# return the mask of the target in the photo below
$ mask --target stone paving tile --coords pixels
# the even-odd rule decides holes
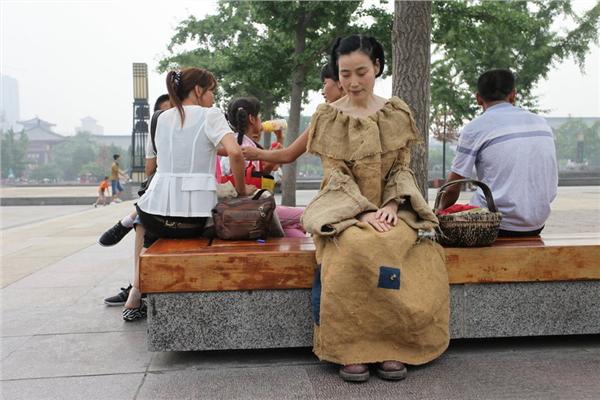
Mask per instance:
[[[160,371],[187,369],[208,369],[231,368],[281,366],[315,364],[320,363],[310,348],[293,348],[295,349],[263,350],[212,351],[198,352],[159,352],[155,353],[148,370],[153,372]]]
[[[145,372],[150,362],[151,354],[146,351],[145,332],[111,332],[107,333],[79,334],[45,335],[35,336],[30,339],[21,347],[8,356],[2,363],[4,380],[17,379],[59,377]]]
[[[268,367],[264,368],[238,368],[214,370],[189,370],[173,372],[149,373],[146,377],[136,400],[153,399],[197,399],[250,400],[255,399],[259,400],[314,399],[314,395],[307,375],[303,367]]]
[[[19,310],[25,315],[30,312],[34,308],[56,307],[57,310],[69,306],[82,296],[89,291],[90,287],[62,287],[40,288],[15,288],[9,287],[2,290],[1,299],[2,297],[2,309],[3,315],[6,311]]]
[[[2,360],[8,357],[13,352],[18,349],[26,343],[32,336],[15,336],[13,337],[6,337],[0,338],[0,345],[1,349],[0,354],[0,359]],[[2,375],[0,366],[0,380]]]
[[[40,308],[31,308],[24,312],[20,309],[6,310],[2,309],[2,314],[0,331],[2,337],[21,336],[31,336],[37,334],[44,325],[51,322],[61,314],[61,310],[58,308],[38,307]]]
[[[122,307],[118,306],[110,307],[100,304],[102,299],[96,299],[95,303],[89,302],[79,302],[71,306],[65,308],[62,313],[47,321],[39,327],[36,334],[61,334],[84,333],[121,332],[144,332],[144,347],[145,343],[146,321],[125,322],[122,318]]]
[[[62,257],[30,256],[19,257],[17,256],[9,255],[2,258],[2,271],[0,284],[3,289],[12,283],[13,283],[36,272],[41,270],[46,267],[60,261]]]
[[[19,380],[2,382],[2,399],[9,400],[79,400],[120,400],[133,399],[144,375],[140,374],[125,374],[59,378]]]
[[[525,355],[519,352],[483,354],[474,358],[472,354],[452,357],[443,356],[439,359],[425,366],[409,367],[408,377],[402,382],[388,382],[378,379],[372,367],[370,382],[361,385],[345,383],[338,376],[338,367],[330,364],[305,367],[311,381],[317,399],[401,399],[405,400],[420,399],[511,399],[597,399],[597,395],[600,391],[600,382],[597,378],[597,373],[600,362],[599,354],[588,354],[584,351],[566,353],[560,352],[541,352]]]

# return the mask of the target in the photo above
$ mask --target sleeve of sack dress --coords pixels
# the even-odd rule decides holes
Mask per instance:
[[[206,119],[206,134],[208,138],[215,147],[217,147],[225,135],[232,132],[232,130],[229,125],[224,115],[221,110],[215,107],[213,107],[207,110]]]
[[[391,200],[395,200],[398,204],[398,217],[405,221],[408,225],[416,229],[430,230],[436,227],[438,223],[437,218],[420,192],[419,187],[413,172],[409,167],[410,159],[410,150],[408,148],[400,150],[394,165],[386,178],[386,182],[383,193],[382,205],[388,204]]]
[[[338,234],[346,228],[358,222],[356,218],[358,214],[368,211],[376,211],[378,208],[362,195],[348,168],[342,166],[331,171],[321,191],[311,202],[304,211],[302,218],[302,224],[307,232],[323,236],[330,236]]]
[[[455,156],[450,169],[453,172],[464,177],[472,177],[478,151],[477,144],[475,140],[476,135],[467,124],[460,134]]]

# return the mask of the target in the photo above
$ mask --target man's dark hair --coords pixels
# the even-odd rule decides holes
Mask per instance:
[[[116,160],[121,156],[118,154],[114,154],[113,157],[114,160]]]
[[[156,100],[156,101],[154,105],[154,112],[155,112],[161,109],[160,108],[161,104],[167,101],[169,101],[169,95],[167,94],[161,94]]]
[[[324,65],[321,70],[320,77],[322,83],[327,79],[331,79],[335,81],[339,81],[339,76],[335,75],[331,68],[329,62],[328,64]]]
[[[487,102],[503,100],[515,89],[515,78],[513,73],[508,69],[494,69],[485,72],[478,78],[477,85],[477,90],[481,97]]]

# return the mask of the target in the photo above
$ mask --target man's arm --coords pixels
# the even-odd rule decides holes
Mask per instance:
[[[448,187],[444,189],[444,194],[441,199],[439,207],[440,210],[444,210],[445,208],[449,207],[454,204],[455,204],[459,197],[460,193],[461,184],[456,184]],[[447,182],[455,181],[460,179],[464,179],[464,177],[455,173],[456,172],[450,172],[447,179]]]

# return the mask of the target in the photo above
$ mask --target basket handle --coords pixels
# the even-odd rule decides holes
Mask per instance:
[[[492,193],[488,186],[484,183],[480,181],[473,179],[459,179],[449,182],[448,182],[441,186],[436,196],[434,207],[434,211],[437,211],[440,202],[443,195],[446,193],[443,189],[454,184],[470,182],[481,188],[484,194],[488,208],[492,212],[498,212],[493,198]]]

